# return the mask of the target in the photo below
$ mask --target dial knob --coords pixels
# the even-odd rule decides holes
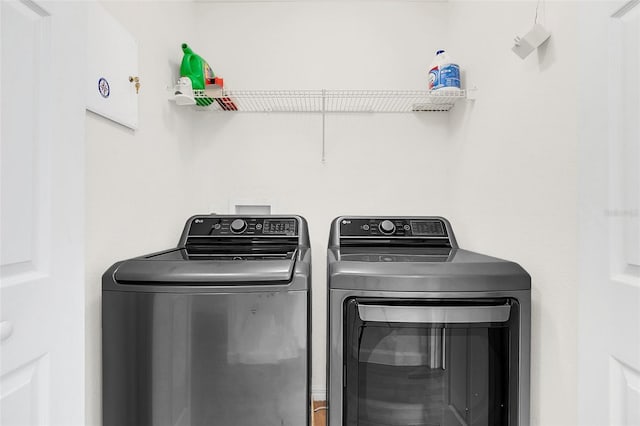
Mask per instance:
[[[387,234],[391,234],[394,232],[396,228],[393,222],[389,220],[383,220],[379,225],[379,229],[382,233]]]
[[[245,220],[241,219],[236,219],[231,223],[230,228],[231,232],[236,233],[241,233],[247,228],[247,224]]]

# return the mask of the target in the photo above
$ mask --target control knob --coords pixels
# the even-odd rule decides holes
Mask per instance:
[[[384,234],[390,234],[394,233],[396,228],[393,222],[389,220],[383,220],[379,225],[379,230]]]
[[[238,234],[238,233],[242,233],[247,228],[247,224],[245,220],[241,219],[236,219],[231,223],[230,228],[231,232]]]

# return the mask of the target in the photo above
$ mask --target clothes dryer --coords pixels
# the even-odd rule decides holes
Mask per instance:
[[[328,426],[529,426],[530,338],[530,276],[517,264],[459,248],[450,223],[442,217],[345,217],[334,219],[330,233],[328,251]]]

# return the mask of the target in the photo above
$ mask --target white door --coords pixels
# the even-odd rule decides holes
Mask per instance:
[[[634,0],[614,9],[603,6],[590,18],[593,25],[583,28],[583,42],[585,55],[593,55],[594,61],[586,65],[595,71],[590,85],[580,88],[585,92],[581,114],[582,137],[578,140],[581,153],[580,252],[579,393],[579,425],[611,425],[640,426],[640,5]]]
[[[84,423],[84,382],[83,181],[84,100],[83,91],[84,49],[86,25],[81,3],[62,3],[36,0],[1,0],[0,4],[1,60],[0,88],[1,100],[0,128],[1,132],[0,241],[0,319],[1,323],[0,372],[0,422],[1,426],[32,425],[80,425]]]

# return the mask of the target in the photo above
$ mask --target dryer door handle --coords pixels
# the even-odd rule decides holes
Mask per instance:
[[[364,304],[358,303],[359,317],[364,321],[394,323],[439,323],[443,324],[452,323],[485,323],[508,322],[510,315],[510,305],[479,306],[430,306],[408,305],[386,305]]]

